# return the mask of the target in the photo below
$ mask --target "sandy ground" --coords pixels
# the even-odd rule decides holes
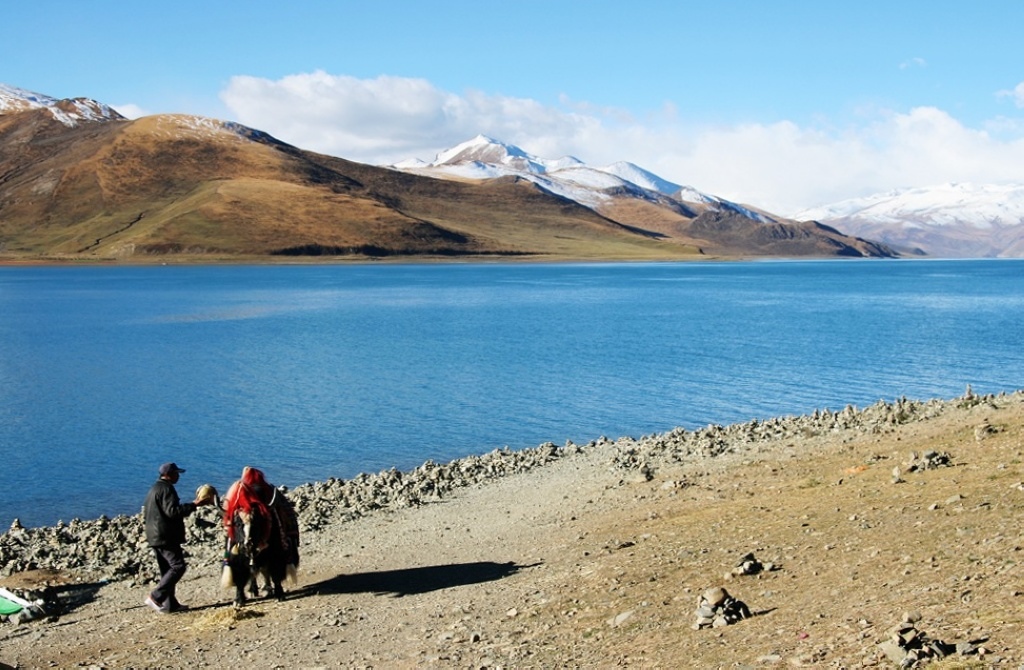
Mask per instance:
[[[610,466],[610,452],[603,448],[461,492],[446,502],[376,514],[304,535],[300,579],[283,602],[262,599],[236,610],[219,583],[219,566],[192,564],[178,592],[192,612],[159,615],[142,604],[149,584],[76,582],[76,575],[15,574],[0,584],[14,586],[45,578],[57,584],[69,611],[55,619],[0,625],[0,667],[202,668],[207,667],[318,668],[637,668],[894,667],[878,647],[907,611],[919,613],[918,629],[946,643],[976,641],[982,653],[933,664],[940,668],[1024,668],[1024,595],[1021,524],[1024,507],[1024,396],[1018,394],[875,434],[841,433],[758,445],[755,451],[658,469],[651,479]],[[754,616],[729,626],[694,630],[698,596],[717,584],[748,605]],[[952,466],[908,473],[911,452],[948,452]],[[726,579],[726,574],[749,552],[775,569]],[[986,421],[994,430],[978,439],[975,428]]]

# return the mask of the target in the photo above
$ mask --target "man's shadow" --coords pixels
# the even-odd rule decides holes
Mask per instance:
[[[104,583],[97,582],[95,583],[85,583],[67,584],[51,587],[50,594],[52,601],[49,597],[45,606],[47,614],[54,615],[67,614],[75,611],[96,599],[97,594]]]
[[[533,567],[540,564],[518,565],[514,563],[475,562],[469,563],[441,565],[351,574],[343,574],[318,582],[306,585],[290,594],[291,598],[325,594],[368,593],[398,597],[423,593],[452,587],[493,581],[507,577],[525,568]]]

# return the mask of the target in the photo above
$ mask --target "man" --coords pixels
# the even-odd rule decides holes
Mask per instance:
[[[185,471],[172,462],[160,466],[158,479],[149,490],[143,508],[147,544],[153,548],[160,570],[161,578],[155,589],[145,598],[145,603],[160,613],[169,613],[189,609],[176,599],[175,586],[187,570],[182,547],[186,539],[184,519],[202,505],[210,504],[210,500],[197,500],[190,503],[181,503],[174,486]]]

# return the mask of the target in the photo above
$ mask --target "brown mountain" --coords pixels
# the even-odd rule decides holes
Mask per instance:
[[[8,259],[230,260],[281,257],[440,257],[560,259],[682,259],[702,256],[891,256],[889,249],[812,224],[761,224],[734,214],[689,212],[633,198],[598,212],[519,178],[480,181],[442,180],[354,162],[305,151],[238,124],[184,115],[157,115],[130,121],[114,113],[92,114],[99,103],[80,99],[43,105],[0,106],[0,257]]]

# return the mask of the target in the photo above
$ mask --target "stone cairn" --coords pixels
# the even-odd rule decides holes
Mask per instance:
[[[901,623],[891,629],[889,638],[879,644],[880,651],[900,668],[913,668],[919,664],[945,658],[954,654],[965,655],[984,655],[988,653],[983,644],[987,638],[953,644],[931,638],[916,626],[922,617],[918,612],[908,612],[903,615]]]
[[[985,439],[1002,431],[1001,427],[993,426],[986,418],[983,422],[975,426],[974,431],[975,440],[978,442],[984,441]]]
[[[760,573],[773,571],[777,569],[776,565],[772,563],[763,563],[756,558],[753,553],[748,553],[741,558],[737,565],[723,576],[727,581],[739,576],[756,575]]]
[[[892,472],[892,482],[896,485],[905,481],[902,476],[905,473],[918,472],[945,467],[953,467],[952,456],[947,452],[938,452],[931,449],[920,454],[912,451],[909,454],[909,460],[905,463],[903,468],[896,466]]]
[[[743,619],[750,618],[752,614],[747,605],[733,597],[723,587],[713,587],[706,590],[699,598],[696,613],[697,619],[693,626],[693,630],[731,625]]]
[[[951,455],[947,452],[939,452],[932,450],[928,450],[919,455],[915,452],[910,452],[908,461],[906,464],[906,472],[914,472],[935,469],[942,467],[951,467],[953,464]]]

